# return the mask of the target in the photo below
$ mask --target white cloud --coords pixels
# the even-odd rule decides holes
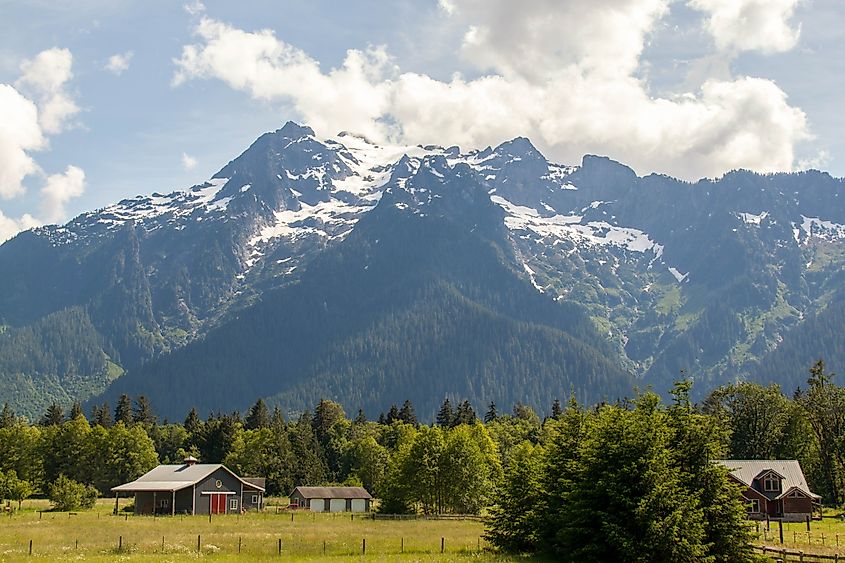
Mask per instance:
[[[349,50],[341,67],[326,71],[303,51],[276,38],[271,30],[248,32],[204,16],[194,28],[199,41],[185,46],[176,66],[174,85],[196,78],[215,78],[258,99],[291,102],[306,123],[325,136],[346,129],[377,139],[393,137],[412,143],[436,142],[471,147],[497,143],[521,134],[529,137],[554,160],[577,163],[585,152],[608,154],[631,165],[640,172],[660,171],[689,179],[719,175],[738,166],[761,171],[788,170],[794,166],[796,144],[809,137],[805,114],[789,104],[785,93],[773,81],[740,76],[706,77],[696,90],[663,97],[651,95],[648,83],[637,75],[641,54],[654,27],[666,15],[670,0],[543,0],[517,5],[509,0],[441,0],[442,13],[464,29],[461,56],[487,74],[469,81],[458,74],[446,82],[422,74],[399,71],[383,47],[365,51]]]
[[[709,15],[704,26],[714,38],[717,48],[723,51],[759,51],[765,53],[785,52],[790,50],[797,44],[800,34],[800,27],[794,29],[790,23],[796,9],[803,0],[689,0],[689,6]]]
[[[8,199],[24,193],[23,180],[26,176],[36,172],[39,168],[28,152],[44,148],[46,141],[39,125],[36,105],[22,95],[13,87],[7,84],[0,84],[0,198]]]
[[[199,0],[194,0],[192,3],[183,5],[183,9],[190,15],[194,16],[205,12],[206,6]]]
[[[17,219],[8,217],[0,211],[0,243],[21,230],[64,218],[66,202],[84,192],[84,172],[78,167],[68,166],[65,173],[46,176],[31,154],[48,147],[48,134],[60,131],[66,119],[79,110],[64,91],[64,86],[71,77],[72,56],[66,49],[50,49],[21,64],[22,75],[14,85],[0,83],[0,198],[9,199],[25,194],[24,180],[30,176],[43,177],[45,182],[41,192],[41,218],[26,214]],[[31,93],[32,100],[23,93]]]
[[[20,219],[15,219],[5,216],[0,209],[0,244],[11,238],[20,231],[40,226],[41,222],[28,214],[23,215]]]
[[[85,185],[85,175],[83,170],[70,164],[64,173],[54,174],[47,177],[45,185],[41,190],[42,198],[42,219],[47,223],[55,223],[65,218],[65,206],[70,199],[78,197],[84,193]]]
[[[105,69],[114,74],[119,76],[129,68],[131,60],[134,54],[132,51],[126,51],[128,52],[115,54],[109,57],[107,64],[105,65]]]
[[[39,109],[39,123],[44,131],[51,134],[59,133],[64,129],[67,121],[79,112],[79,108],[70,96],[64,89],[65,84],[72,78],[72,53],[67,49],[53,48],[40,52],[33,60],[25,60],[21,65],[22,75],[15,84],[16,87],[34,95]]]
[[[189,171],[195,169],[197,165],[197,159],[183,152],[181,158],[181,162],[184,169]]]

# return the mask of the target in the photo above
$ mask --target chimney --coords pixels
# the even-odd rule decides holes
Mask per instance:
[[[191,466],[196,464],[198,460],[195,457],[191,456],[187,456],[183,461],[183,463],[187,466]]]

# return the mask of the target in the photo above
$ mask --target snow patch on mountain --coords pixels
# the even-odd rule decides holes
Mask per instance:
[[[801,214],[802,220],[800,227],[800,231],[804,233],[805,242],[814,237],[829,240],[845,239],[845,225],[826,220],[823,220],[817,217],[808,217]],[[793,234],[798,242],[800,242],[801,234],[797,229],[795,224],[793,224],[794,229]]]
[[[754,214],[745,212],[740,212],[736,214],[745,223],[759,226],[761,224],[762,220],[768,217],[769,213],[765,211],[758,214]]]
[[[555,244],[561,240],[568,240],[578,245],[611,246],[638,253],[654,252],[657,257],[662,253],[662,247],[641,230],[634,228],[622,227],[603,221],[589,221],[584,224],[582,215],[563,215],[557,214],[545,216],[535,209],[529,207],[517,205],[498,195],[494,195],[490,198],[506,212],[505,224],[512,231],[530,231],[545,239],[547,244]]]

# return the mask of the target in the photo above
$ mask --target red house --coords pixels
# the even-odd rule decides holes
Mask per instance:
[[[802,521],[809,517],[821,514],[821,497],[810,490],[798,460],[716,460],[730,470],[730,476],[744,487],[743,495],[748,503],[748,516],[752,519],[770,519],[788,521]]]

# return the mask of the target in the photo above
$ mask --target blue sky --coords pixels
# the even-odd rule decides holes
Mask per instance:
[[[179,190],[208,178],[262,133],[279,127],[288,119],[309,123],[323,136],[351,128],[377,140],[487,146],[521,134],[529,137],[553,160],[577,164],[584,153],[602,153],[633,166],[639,173],[662,172],[688,179],[717,176],[737,167],[768,171],[818,167],[845,176],[845,97],[845,8],[836,0],[540,0],[518,4],[507,0],[323,1],[180,2],[113,0],[0,2],[0,241],[24,227],[61,220],[135,194]]]

